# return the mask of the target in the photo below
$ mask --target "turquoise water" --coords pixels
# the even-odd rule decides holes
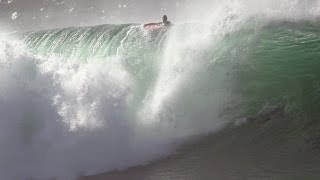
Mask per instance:
[[[208,35],[208,43],[201,50],[196,44],[186,45],[181,51],[181,45],[174,46],[169,50],[180,54],[180,59],[187,58],[184,63],[182,59],[180,64],[173,64],[174,71],[179,74],[187,73],[188,80],[182,84],[176,95],[179,99],[168,107],[170,114],[166,114],[165,118],[171,118],[177,121],[177,114],[193,110],[195,105],[198,112],[187,114],[192,117],[199,113],[210,110],[210,106],[217,110],[218,117],[226,117],[223,121],[228,122],[238,118],[257,115],[270,106],[284,106],[286,116],[291,117],[295,123],[300,123],[305,129],[318,127],[317,118],[319,114],[319,80],[320,74],[317,70],[320,66],[319,56],[320,33],[318,24],[303,21],[297,22],[279,21],[266,24],[258,27],[250,23],[244,24],[242,28],[222,35],[218,38]],[[150,31],[144,30],[141,25],[133,24],[123,25],[103,25],[92,27],[78,27],[62,29],[30,32],[23,35],[22,39],[33,54],[43,57],[58,55],[70,60],[75,59],[84,63],[96,58],[102,61],[107,61],[109,57],[119,57],[118,60],[134,79],[137,84],[132,106],[142,107],[149,95],[154,92],[161,75],[161,69],[164,64],[166,54],[170,53],[166,47],[170,45],[172,37],[180,34],[182,38],[192,38],[192,34],[205,26],[200,24],[177,25],[173,27]],[[180,112],[181,108],[173,107],[183,104],[185,109]],[[196,67],[194,71],[189,69],[188,65]],[[175,58],[173,55],[168,58]],[[132,111],[138,111],[138,108]]]
[[[105,25],[86,27],[75,27],[18,33],[18,42],[5,40],[0,41],[0,91],[0,112],[3,119],[0,123],[0,132],[12,141],[0,138],[0,146],[7,148],[0,150],[0,159],[6,162],[10,159],[14,158],[10,167],[0,163],[0,173],[6,179],[45,178],[72,179],[82,174],[89,175],[143,164],[166,156],[176,151],[181,144],[188,143],[195,138],[210,135],[206,141],[202,158],[206,159],[211,150],[218,154],[234,156],[242,155],[269,160],[266,167],[262,166],[258,173],[249,171],[242,176],[232,169],[234,177],[249,177],[253,172],[253,179],[259,179],[264,173],[268,173],[268,177],[279,177],[276,173],[270,175],[270,171],[277,169],[273,162],[281,162],[292,164],[290,157],[295,163],[308,154],[308,166],[294,167],[306,170],[315,164],[310,157],[318,154],[319,142],[319,110],[320,27],[317,23],[306,21],[261,21],[257,18],[238,22],[235,16],[218,24],[177,24],[171,27],[150,31],[144,30],[140,24]],[[235,164],[244,162],[246,166],[239,167],[241,172],[248,166],[259,166],[255,160],[247,161],[240,158]],[[237,149],[247,153],[239,154],[229,149]],[[182,151],[182,157],[188,158],[190,154]],[[208,161],[196,161],[207,165]],[[17,168],[20,175],[15,176]]]

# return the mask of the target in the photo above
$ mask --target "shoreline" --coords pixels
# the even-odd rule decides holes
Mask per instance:
[[[274,141],[274,136],[256,137],[251,137],[252,133],[257,135],[261,128],[272,128],[270,124],[258,123],[249,124],[234,128],[227,128],[213,135],[209,135],[201,138],[196,141],[182,145],[180,149],[173,154],[144,165],[132,167],[125,170],[113,171],[90,176],[84,176],[77,179],[80,180],[172,180],[190,180],[194,179],[199,180],[218,180],[241,179],[251,179],[255,180],[264,179],[319,179],[320,175],[320,153],[306,149],[303,151],[299,150],[299,146],[293,142],[288,141],[284,143]],[[277,138],[285,138],[287,134],[282,134]],[[265,141],[262,143],[256,142],[255,138]],[[280,121],[273,121],[273,123],[284,123]]]

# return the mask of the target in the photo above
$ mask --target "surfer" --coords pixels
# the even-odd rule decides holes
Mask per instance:
[[[163,15],[162,20],[162,24],[165,26],[171,25],[171,24],[170,20],[169,22],[167,16],[165,15]]]
[[[156,23],[152,23],[144,24],[143,26],[144,28],[149,27],[156,27],[154,28],[158,27],[167,26],[171,25],[171,23],[172,22],[168,21],[167,15],[163,15],[162,20],[162,22]]]

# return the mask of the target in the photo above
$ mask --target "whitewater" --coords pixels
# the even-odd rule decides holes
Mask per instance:
[[[14,180],[35,179],[76,179],[81,176],[93,175],[147,164],[180,152],[181,148],[190,143],[196,144],[200,139],[211,137],[208,146],[234,148],[243,151],[262,152],[265,148],[276,154],[271,155],[263,154],[264,159],[277,158],[290,154],[290,158],[308,156],[314,158],[313,167],[317,166],[315,157],[319,155],[319,142],[320,72],[320,27],[318,19],[320,12],[320,1],[263,1],[258,3],[254,1],[227,1],[223,3],[213,3],[212,8],[205,12],[203,20],[197,22],[176,24],[171,27],[151,31],[143,29],[142,24],[108,24],[93,26],[73,27],[13,33],[9,35],[4,32],[0,37],[0,179]],[[282,173],[266,170],[270,179]],[[318,170],[310,171],[313,178],[320,177]],[[250,176],[235,174],[233,178]],[[300,177],[310,177],[307,173]],[[260,179],[265,176],[258,176],[254,179]]]

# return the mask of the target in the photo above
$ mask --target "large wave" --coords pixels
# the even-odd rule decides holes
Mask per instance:
[[[253,10],[247,4],[238,2],[219,6],[205,23],[181,24],[165,29],[153,31],[146,31],[138,24],[112,25],[105,25],[90,27],[79,27],[30,32],[19,34],[15,40],[2,38],[0,42],[0,136],[0,178],[5,179],[24,179],[28,178],[45,179],[55,178],[62,179],[72,179],[78,176],[125,168],[154,160],[173,152],[177,146],[192,137],[214,132],[229,123],[238,122],[242,117],[257,116],[269,106],[283,106],[288,115],[303,117],[309,121],[318,115],[318,79],[320,75],[317,71],[319,58],[318,47],[320,41],[318,27],[314,21],[317,13],[316,9],[307,12],[302,9],[293,14],[293,9],[301,9],[301,2],[282,2],[283,8],[271,11],[269,3]],[[315,3],[303,3],[310,7]]]

